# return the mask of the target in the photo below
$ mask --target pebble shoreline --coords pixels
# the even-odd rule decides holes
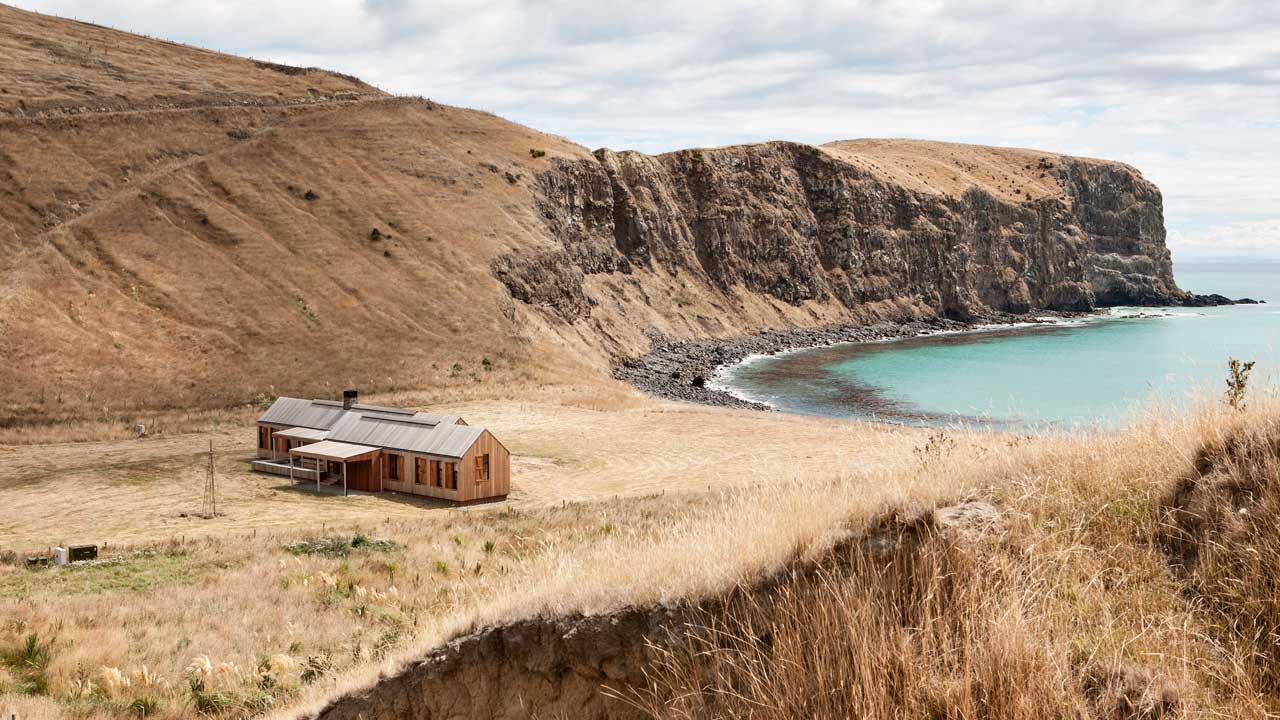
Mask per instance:
[[[645,355],[623,361],[614,367],[614,377],[630,383],[645,393],[662,398],[722,407],[762,410],[773,410],[770,406],[744,399],[711,386],[719,370],[753,355],[773,355],[787,351],[846,343],[868,342],[910,338],[941,332],[963,332],[992,327],[1026,324],[1050,324],[1056,320],[1086,316],[1092,313],[1041,311],[1026,315],[996,314],[970,322],[936,319],[901,322],[884,321],[870,325],[848,324],[778,330],[762,330],[758,334],[722,339],[677,340],[654,335],[651,349]]]

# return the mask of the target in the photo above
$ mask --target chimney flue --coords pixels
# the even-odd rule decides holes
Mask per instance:
[[[358,395],[358,391],[353,389],[343,390],[343,405],[344,409],[350,409],[356,402]]]

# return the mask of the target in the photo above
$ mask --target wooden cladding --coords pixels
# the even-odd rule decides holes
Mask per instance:
[[[506,497],[510,490],[510,456],[505,448],[486,430],[460,458],[437,457],[383,448],[369,461],[348,461],[347,470],[349,489],[375,492],[381,490],[401,492],[464,503]],[[258,428],[258,457],[276,459],[288,455],[288,449],[309,444],[310,440],[277,437],[276,433],[289,428],[261,424]],[[320,471],[336,478],[341,477],[342,463],[318,461]]]

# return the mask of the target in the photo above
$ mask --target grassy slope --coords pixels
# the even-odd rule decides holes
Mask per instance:
[[[622,279],[601,274],[585,280],[593,306],[591,318],[570,325],[513,301],[489,270],[497,254],[553,245],[539,208],[536,178],[558,159],[593,160],[584,147],[483,113],[387,95],[356,80],[322,71],[290,69],[0,6],[0,256],[0,385],[0,426],[109,417],[132,419],[142,410],[216,408],[278,393],[329,394],[352,384],[368,391],[465,385],[483,357],[501,357],[524,374],[510,381],[534,385],[591,379],[606,385],[611,352],[644,350],[648,328],[681,335],[751,332],[763,326],[810,324],[849,317],[847,309],[812,305],[795,308],[745,291],[726,297],[691,275],[644,272]],[[901,141],[858,141],[827,145],[824,150],[909,187],[956,194],[975,183],[998,195],[1053,192],[1026,151]]]
[[[97,110],[133,109],[178,104],[206,105],[212,99],[228,102],[290,102],[339,93],[382,95],[379,91],[354,78],[318,71],[308,72],[232,57],[201,49],[0,5],[0,95],[0,115],[66,108]]]
[[[818,421],[682,409],[676,421],[655,403],[601,388],[592,328],[562,328],[529,314],[505,326],[502,293],[486,263],[500,249],[548,241],[530,201],[531,145],[563,157],[586,157],[580,147],[479,113],[381,96],[336,75],[290,75],[245,61],[0,8],[5,87],[0,96],[0,187],[0,220],[0,381],[8,388],[3,413],[82,416],[131,406],[209,406],[263,392],[261,376],[286,378],[291,392],[327,392],[345,384],[426,386],[425,393],[387,398],[421,406],[465,397],[516,435],[530,500],[517,511],[433,512],[304,497],[277,506],[299,522],[269,525],[253,512],[269,505],[270,480],[232,482],[223,538],[168,544],[198,478],[201,437],[3,450],[0,465],[21,470],[23,502],[37,502],[49,488],[103,493],[76,514],[5,521],[24,549],[91,526],[90,511],[112,517],[111,533],[156,553],[66,575],[6,565],[0,573],[1,706],[35,718],[65,715],[136,716],[143,700],[150,715],[193,717],[199,713],[183,671],[195,654],[241,668],[214,681],[228,712],[300,712],[473,625],[538,613],[605,612],[623,605],[709,595],[755,578],[827,544],[838,527],[859,529],[887,507],[927,506],[973,495],[989,496],[1002,513],[1000,532],[938,567],[963,585],[956,601],[916,624],[887,624],[899,601],[852,592],[872,582],[830,588],[776,626],[800,648],[853,648],[855,665],[828,664],[835,675],[905,647],[917,695],[893,696],[891,678],[861,673],[871,711],[899,707],[973,715],[1080,716],[1133,683],[1135,706],[1246,717],[1276,710],[1272,658],[1276,525],[1246,523],[1233,504],[1256,496],[1274,505],[1277,465],[1264,453],[1244,458],[1211,514],[1221,520],[1205,565],[1176,574],[1162,551],[1159,503],[1192,472],[1198,451],[1243,422],[1268,437],[1278,410],[1268,405],[1243,418],[1216,413],[1151,421],[1117,435],[1031,440],[961,435],[942,445],[915,434]],[[1014,177],[1021,155],[956,148],[842,143],[829,151],[945,193],[966,174],[997,188]],[[318,522],[329,532],[362,530],[400,542],[394,553],[294,559],[281,546]],[[689,469],[712,474],[725,494],[606,498],[634,477],[669,477]],[[755,702],[783,717],[818,695],[814,675],[762,676]],[[252,668],[273,653],[322,663],[323,680],[303,686],[301,666],[279,671],[269,692]],[[725,679],[691,673],[676,655],[651,702],[664,715],[682,678]],[[850,611],[883,642],[852,643],[819,620]],[[235,414],[171,420],[183,427],[215,428],[242,455]],[[134,673],[145,666],[165,682],[104,685],[103,667]],[[193,87],[185,69],[195,55],[222,88]],[[88,114],[31,116],[122,94]],[[760,648],[750,642],[726,649],[733,662],[748,669]],[[492,352],[496,378],[478,383],[467,374]],[[60,457],[82,462],[70,476],[40,470]],[[13,694],[39,678],[49,697]],[[365,283],[334,274],[334,265],[377,278]],[[140,498],[149,505],[141,527],[127,514]],[[95,61],[94,41],[110,46],[110,67]],[[370,361],[353,365],[342,346],[360,347]],[[594,502],[556,508],[559,492]],[[375,225],[395,237],[375,245],[367,236]],[[32,634],[50,653],[22,652]],[[484,164],[525,176],[512,184]],[[917,172],[923,151],[942,165]],[[305,385],[311,376],[325,376],[333,387]],[[265,104],[227,106],[230,96]],[[442,286],[456,303],[435,301]],[[264,271],[284,257],[283,274]],[[930,587],[931,574],[906,587]],[[626,436],[625,454],[609,441]]]
[[[975,534],[900,544],[893,563],[868,565],[851,581],[836,579],[816,589],[799,585],[784,596],[760,595],[773,645],[756,645],[741,618],[709,618],[728,632],[717,652],[742,671],[760,673],[742,700],[756,717],[892,716],[896,708],[949,717],[1130,717],[1114,708],[1196,716],[1260,717],[1276,704],[1272,665],[1275,598],[1267,584],[1277,568],[1274,524],[1267,519],[1279,487],[1275,437],[1280,408],[1273,401],[1240,416],[1208,408],[1190,416],[1153,416],[1133,428],[1109,435],[1024,439],[953,433],[947,442],[915,435],[914,451],[898,450],[894,459],[853,465],[840,474],[800,475],[795,480],[744,476],[745,481],[714,494],[642,495],[578,504],[334,520],[326,534],[361,530],[403,545],[389,554],[361,552],[345,559],[304,556],[299,562],[282,548],[300,531],[286,529],[146,545],[158,554],[116,566],[67,572],[11,570],[0,578],[9,617],[0,650],[18,653],[26,637],[58,638],[45,669],[53,697],[64,703],[77,696],[76,674],[147,666],[170,684],[160,687],[103,688],[75,703],[83,712],[122,713],[122,704],[146,696],[160,701],[154,715],[188,717],[194,712],[183,669],[194,655],[207,654],[244,670],[247,679],[218,679],[233,711],[265,710],[249,668],[277,652],[332,664],[323,682],[303,684],[301,666],[279,674],[280,686],[271,691],[287,715],[313,707],[334,691],[373,682],[377,674],[468,628],[542,613],[607,612],[634,603],[672,602],[721,592],[814,554],[850,529],[911,526],[904,518],[964,498],[987,498],[999,513],[993,526]],[[1189,479],[1202,476],[1204,488],[1224,488],[1226,523],[1198,537],[1207,560],[1189,571],[1177,570],[1163,549],[1171,526],[1164,502]],[[661,717],[683,709],[705,717],[707,698],[688,692],[688,681],[715,688],[728,681],[701,653],[676,651],[639,698]],[[1250,436],[1252,451],[1199,463],[1203,448]],[[242,623],[207,622],[211,613],[250,608]],[[1217,501],[1199,501],[1204,517],[1221,518]],[[1259,521],[1239,526],[1237,504]],[[386,594],[363,596],[351,584]],[[28,676],[11,670],[10,686]]]
[[[505,292],[488,270],[499,251],[546,241],[530,195],[531,173],[555,157],[589,158],[579,146],[481,113],[391,97],[322,71],[294,75],[258,67],[250,61],[0,7],[0,43],[16,80],[2,97],[21,99],[30,112],[0,122],[0,172],[9,190],[0,193],[0,335],[1,382],[12,388],[0,412],[10,419],[127,413],[134,407],[215,407],[266,392],[329,393],[346,384],[367,388],[433,384],[431,366],[478,368],[482,357],[501,353],[544,379],[571,372],[578,356],[525,325],[516,323]],[[92,93],[116,96],[125,85],[132,94],[126,107],[102,106],[76,116],[31,109]],[[111,57],[111,70],[84,59],[87,47]],[[154,109],[157,96],[182,95],[177,109]],[[534,146],[549,154],[535,163],[528,152]],[[371,241],[374,227],[387,238]]]

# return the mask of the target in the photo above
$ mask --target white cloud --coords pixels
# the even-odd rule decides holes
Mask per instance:
[[[1280,218],[1280,2],[1105,0],[1034,2],[880,0],[795,2],[787,0],[657,0],[647,3],[594,0],[329,0],[227,0],[217,3],[150,0],[19,0],[19,5],[259,58],[332,68],[357,75],[393,92],[419,94],[451,104],[482,108],[589,145],[654,151],[768,139],[820,142],[851,137],[892,136],[1028,146],[1122,160],[1139,168],[1163,189],[1175,254],[1209,237],[1207,228],[1249,228],[1250,248],[1280,256],[1280,233],[1256,218]]]
[[[1186,232],[1175,230],[1169,232],[1168,243],[1174,252],[1184,258],[1205,257],[1231,257],[1250,258],[1273,257],[1277,254],[1277,240],[1280,236],[1280,218],[1240,222],[1211,226],[1202,230]]]

